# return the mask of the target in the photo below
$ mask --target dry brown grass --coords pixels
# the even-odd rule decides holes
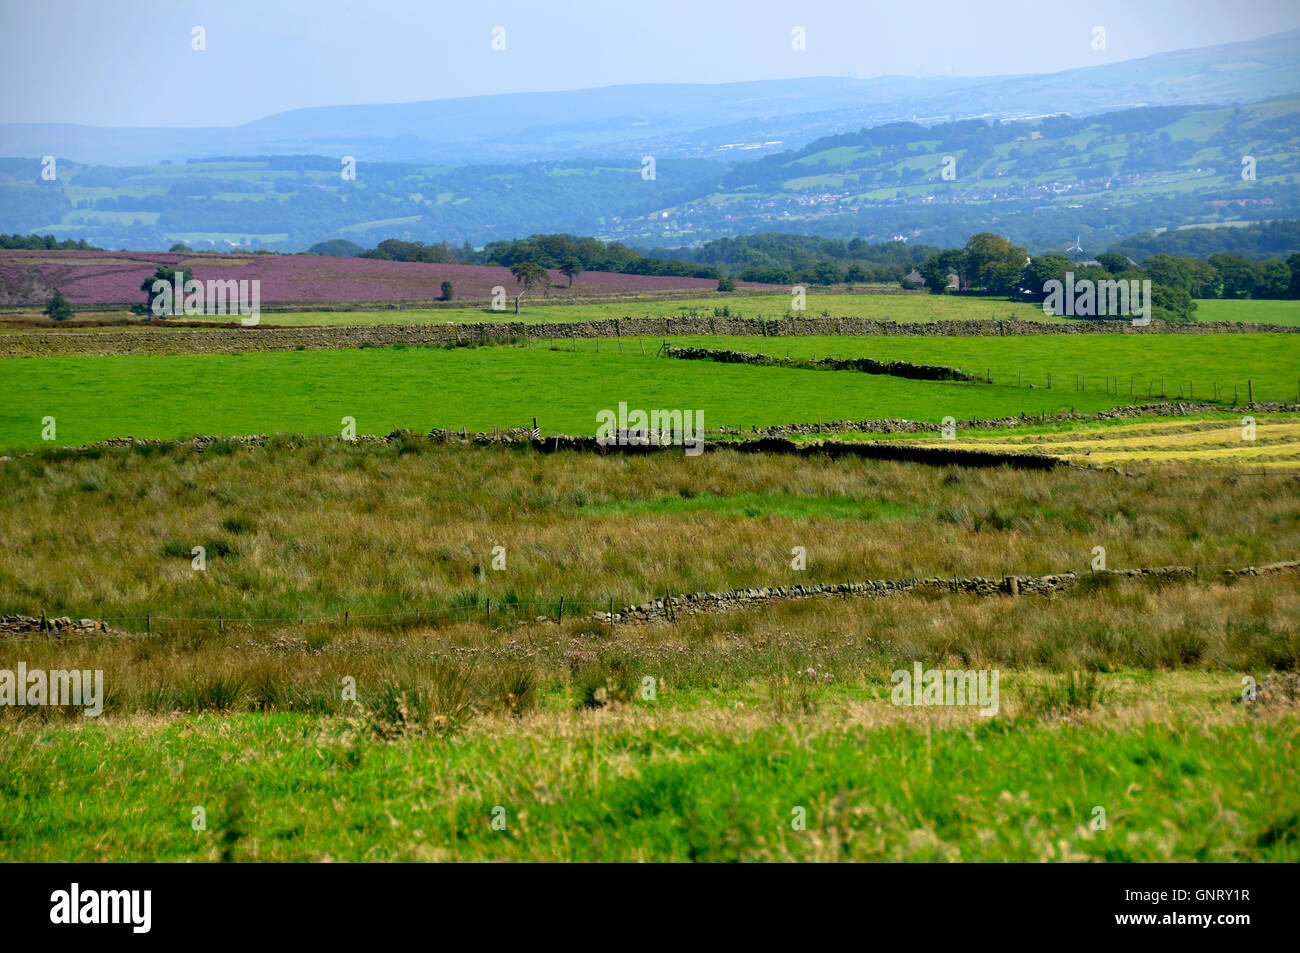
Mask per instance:
[[[528,624],[506,631],[472,623],[437,629],[382,630],[336,627],[206,630],[197,628],[147,637],[55,641],[39,637],[0,643],[0,667],[103,669],[109,718],[177,712],[261,710],[363,715],[378,732],[455,730],[474,714],[519,720],[542,708],[615,710],[638,701],[642,678],[653,677],[661,699],[716,695],[740,709],[780,718],[814,715],[825,691],[865,704],[888,697],[890,672],[920,660],[928,666],[1030,673],[1121,672],[1138,681],[1158,672],[1256,673],[1300,667],[1300,581],[1292,576],[1242,578],[1232,585],[1191,583],[1156,586],[1124,581],[1091,592],[1079,590],[1052,598],[906,595],[887,599],[809,600],[611,631],[585,621]],[[6,709],[4,718],[60,718],[56,710]],[[355,679],[360,710],[342,697],[343,678]]]
[[[137,631],[145,617],[286,619],[400,614],[405,623],[485,617],[486,600],[494,601],[493,622],[553,615],[563,594],[569,615],[673,592],[865,579],[1087,570],[1093,546],[1105,546],[1110,568],[1163,564],[1242,565],[1292,557],[1300,550],[1300,484],[1292,477],[1238,479],[1231,474],[1193,472],[1132,478],[1074,470],[1047,473],[926,467],[895,463],[714,453],[691,459],[675,453],[642,458],[406,444],[376,447],[307,439],[252,449],[115,451],[75,458],[35,457],[0,462],[1,611],[129,619],[116,628]],[[791,548],[807,548],[807,572],[790,569]],[[193,546],[207,548],[207,571],[191,569]],[[506,571],[490,568],[496,545],[506,546]]]

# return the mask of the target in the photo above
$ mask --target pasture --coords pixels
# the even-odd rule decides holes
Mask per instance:
[[[114,437],[176,438],[195,434],[342,433],[343,417],[354,417],[358,433],[381,435],[400,429],[490,430],[529,426],[535,415],[546,433],[594,434],[597,413],[626,401],[630,407],[703,410],[705,429],[899,417],[937,423],[946,415],[961,420],[1068,412],[1089,413],[1160,398],[1163,377],[1165,399],[1212,399],[1244,401],[1251,381],[1255,400],[1295,401],[1300,382],[1300,335],[1103,336],[998,338],[673,338],[671,342],[804,357],[816,355],[956,365],[980,375],[988,369],[994,383],[929,382],[853,372],[721,364],[656,358],[657,339],[537,341],[531,347],[403,348],[203,355],[60,357],[0,360],[0,449],[84,444]],[[56,419],[55,441],[42,440],[45,417]]]

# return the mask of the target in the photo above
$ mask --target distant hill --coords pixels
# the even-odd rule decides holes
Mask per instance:
[[[343,179],[336,158],[317,156],[238,157],[122,167],[60,163],[56,181],[43,181],[36,159],[0,159],[0,232],[48,234],[110,248],[168,248],[179,241],[196,250],[243,248],[301,251],[334,238],[366,249],[387,238],[462,246],[553,232],[595,236],[647,248],[675,248],[748,233],[776,232],[954,247],[981,230],[997,231],[1034,250],[1063,249],[1078,237],[1088,255],[1140,233],[1185,226],[1300,218],[1300,94],[1239,106],[1164,106],[1013,123],[967,120],[944,124],[892,123],[819,139],[801,148],[742,162],[663,158],[653,178],[643,177],[640,156],[448,168],[430,164],[357,162],[355,179]],[[1249,157],[1256,178],[1243,178],[1243,157]]]
[[[1050,74],[1001,77],[947,77],[815,78],[720,84],[632,85],[573,91],[487,96],[401,104],[324,107],[287,111],[235,127],[120,129],[67,124],[0,124],[0,156],[53,156],[87,164],[144,164],[211,156],[309,154],[370,160],[470,164],[595,157],[723,158],[757,155],[803,145],[818,137],[901,120],[929,123],[974,118],[1029,118],[1064,112],[1082,115],[1137,106],[1247,102],[1300,91],[1300,32],[1296,30],[1246,42],[1195,49]]]

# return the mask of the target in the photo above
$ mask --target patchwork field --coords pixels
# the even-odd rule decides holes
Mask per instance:
[[[941,434],[887,435],[901,443],[998,452],[1047,454],[1079,465],[1122,466],[1133,464],[1208,464],[1247,467],[1251,469],[1300,469],[1300,418],[1293,415],[1263,415],[1246,418],[1239,414],[1194,419],[1184,418],[1100,423],[1084,428],[1076,423],[1026,427],[1022,430],[964,430],[954,440],[942,440]],[[856,439],[851,434],[836,439]]]
[[[1296,401],[1300,338],[1282,333],[1182,336],[672,338],[672,343],[803,358],[854,357],[962,367],[993,382],[931,382],[858,372],[660,358],[658,338],[544,340],[489,346],[3,359],[0,367],[1,535],[0,614],[104,620],[108,632],[10,632],[0,639],[0,668],[100,669],[104,709],[0,707],[0,860],[1300,860],[1295,731],[1300,712],[1300,572],[1254,570],[1300,554],[1300,412],[1256,412],[1256,440],[1242,440],[1244,401]],[[1058,420],[956,433],[804,433],[795,440],[867,440],[1044,454],[1087,466],[1028,471],[747,452],[720,445],[703,454],[608,455],[425,439],[426,431],[541,426],[544,433],[594,434],[597,412],[619,406],[702,410],[711,443],[740,438],[717,430],[848,420],[968,420],[1097,411],[1160,400],[1217,401],[1223,412],[1110,420]],[[1049,594],[910,590],[780,599],[640,621],[620,609],[693,594],[885,580],[1035,577],[1072,572],[1078,584]],[[999,676],[996,705],[899,705],[894,684],[914,666]],[[108,438],[280,434],[263,441],[76,448]],[[1189,567],[1177,576],[1095,573],[1098,546],[1109,570]],[[340,441],[345,416],[361,435],[411,430],[388,441]],[[928,299],[879,295],[882,306],[912,308]],[[571,316],[605,316],[600,303]]]

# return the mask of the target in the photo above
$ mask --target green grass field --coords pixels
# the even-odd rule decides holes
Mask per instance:
[[[296,715],[210,715],[167,721],[68,729],[0,728],[9,768],[0,778],[0,861],[560,860],[579,861],[1297,861],[1300,797],[1293,782],[1300,745],[1293,721],[1204,725],[1183,716],[1169,723],[1055,725],[1031,721],[931,727],[863,724],[862,708],[830,697],[821,715],[782,720],[735,711],[735,699],[692,702],[695,718],[673,718],[669,702],[648,710],[487,725],[460,738],[370,739],[337,722]],[[1095,806],[1107,811],[1106,831],[1091,830]],[[206,830],[192,829],[196,806],[205,810]],[[1232,680],[1217,679],[1220,697],[1230,698]]]
[[[1230,402],[1235,386],[1243,403],[1247,398],[1247,381],[1253,381],[1255,400],[1300,400],[1300,334],[1182,335],[1091,335],[1032,337],[818,337],[782,338],[701,336],[671,339],[674,345],[758,352],[778,357],[866,357],[883,361],[902,360],[915,363],[954,366],[983,377],[987,373],[995,384],[1047,386],[1047,374],[1053,374],[1053,392],[1068,402],[1076,392],[1075,374],[1087,393],[1105,394],[1108,377],[1120,379],[1120,395],[1112,395],[1116,403],[1128,402],[1130,376],[1133,380],[1133,398],[1146,398],[1148,384],[1152,384],[1152,398],[1159,397],[1162,377],[1167,398],[1183,399],[1214,400],[1213,384],[1218,384]]]
[[[1300,326],[1300,300],[1242,300],[1202,299],[1197,301],[1196,319],[1200,321],[1229,321],[1273,324],[1285,326]]]
[[[0,360],[0,448],[39,447],[44,417],[55,417],[57,445],[76,445],[121,436],[169,438],[201,434],[229,435],[284,432],[338,434],[345,416],[354,417],[358,433],[385,434],[397,429],[467,428],[480,431],[530,425],[534,415],[548,433],[594,434],[597,413],[626,401],[630,407],[703,410],[706,428],[877,418],[928,420],[988,418],[1026,413],[1090,412],[1147,399],[1141,384],[1165,378],[1165,395],[1175,400],[1184,386],[1200,400],[1212,398],[1212,383],[1220,383],[1229,402],[1236,384],[1243,402],[1251,379],[1256,400],[1293,400],[1300,380],[1300,335],[1106,336],[1067,338],[674,338],[674,343],[807,356],[860,356],[957,365],[979,374],[990,368],[995,384],[926,382],[862,373],[732,365],[654,357],[658,342],[629,340],[617,341],[569,341],[578,348],[523,347],[370,349],[223,355],[66,357]],[[1105,392],[1107,374],[1123,379],[1119,394]],[[1140,374],[1132,399],[1127,386],[1130,373]],[[1075,391],[1074,373],[1086,376],[1086,389]],[[1053,390],[1045,387],[1048,372],[1054,373]]]

